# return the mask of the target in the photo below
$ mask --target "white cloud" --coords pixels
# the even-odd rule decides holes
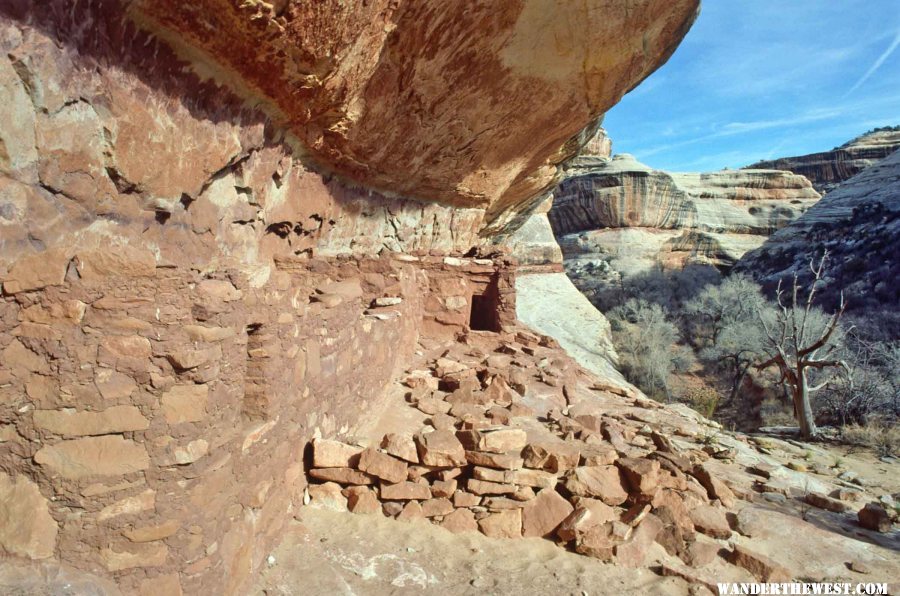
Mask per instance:
[[[876,60],[857,82],[848,90],[844,97],[847,97],[860,87],[878,70],[897,48],[900,44],[900,30],[898,30],[892,42],[888,47]]]
[[[714,132],[675,143],[664,144],[638,153],[640,157],[651,156],[666,151],[725,137],[735,136],[768,129],[780,129],[796,125],[835,118],[841,115],[842,110],[823,110],[817,109],[804,114],[791,118],[776,119],[747,122],[731,122],[721,126]]]
[[[692,137],[681,141],[654,146],[644,150],[635,150],[634,154],[640,159],[677,149],[722,138],[751,134],[756,132],[774,129],[779,130],[786,130],[792,127],[811,123],[842,119],[848,114],[860,113],[883,106],[892,106],[900,103],[900,95],[869,98],[865,100],[849,103],[838,104],[828,108],[814,108],[790,117],[765,120],[760,120],[744,122],[738,121],[713,126],[713,132]]]

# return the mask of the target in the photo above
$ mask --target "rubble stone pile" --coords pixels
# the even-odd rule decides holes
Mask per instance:
[[[708,468],[707,461],[720,453],[719,447],[680,449],[651,423],[618,412],[581,414],[591,391],[617,391],[624,402],[649,410],[663,407],[627,388],[594,385],[585,397],[580,369],[561,357],[552,339],[521,331],[514,334],[493,334],[493,343],[474,332],[461,334],[460,341],[429,361],[427,369],[411,370],[404,380],[407,403],[427,416],[424,427],[408,434],[386,433],[377,441],[359,445],[324,439],[312,440],[308,495],[313,506],[388,516],[403,521],[426,519],[453,532],[479,532],[494,538],[544,537],[584,555],[630,567],[643,566],[654,541],[684,564],[664,568],[661,572],[693,578],[691,569],[712,563],[721,552],[727,560],[767,579],[788,578],[787,570],[748,549],[728,548],[718,541],[731,538],[736,494]],[[559,398],[559,405],[542,412],[548,401],[532,399],[536,388]]]

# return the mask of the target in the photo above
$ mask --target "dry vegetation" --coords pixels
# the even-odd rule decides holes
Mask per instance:
[[[709,276],[709,270],[695,267],[672,273],[655,272],[626,281],[596,297],[603,303],[619,305],[607,310],[624,375],[644,391],[660,401],[681,401],[731,428],[749,431],[766,426],[797,426],[795,400],[804,382],[814,424],[842,428],[844,441],[896,457],[900,438],[900,342],[883,336],[876,320],[844,319],[817,306],[818,291],[824,291],[827,275],[819,260],[817,280],[804,287],[802,281],[782,295],[781,304],[767,299],[761,287],[745,275]],[[786,353],[788,367],[774,366],[781,352]],[[808,366],[799,366],[798,355]]]
[[[841,430],[841,437],[843,441],[851,445],[872,449],[880,456],[895,457],[900,456],[900,428],[896,423],[890,425],[879,422],[874,422],[866,425],[852,424],[844,426]]]

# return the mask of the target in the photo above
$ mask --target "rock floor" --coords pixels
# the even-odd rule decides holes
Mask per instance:
[[[282,596],[317,594],[538,594],[583,595],[639,593],[654,595],[688,594],[687,585],[680,579],[660,576],[646,569],[625,569],[560,549],[551,542],[537,538],[514,540],[491,539],[476,533],[454,534],[424,521],[403,523],[379,516],[363,516],[304,507],[299,521],[292,525],[280,546],[274,552],[274,565],[263,570],[251,593]]]

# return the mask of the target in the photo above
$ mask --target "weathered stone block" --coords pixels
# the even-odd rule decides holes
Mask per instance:
[[[450,513],[454,510],[454,506],[450,500],[445,498],[437,498],[435,499],[429,499],[421,503],[423,514],[426,517],[444,516]]]
[[[126,245],[120,245],[112,246],[108,245],[96,250],[78,252],[77,256],[78,270],[79,274],[83,279],[96,280],[111,276],[132,277],[145,277],[152,276],[155,272],[157,263],[155,255],[151,251]]]
[[[643,494],[650,494],[655,490],[659,483],[659,476],[660,466],[659,461],[642,458],[619,458],[615,463],[620,468],[631,491]]]
[[[228,327],[211,327],[196,325],[185,325],[183,328],[191,340],[210,343],[224,340],[232,337],[236,335],[235,329]]]
[[[360,455],[358,467],[361,471],[391,483],[396,483],[404,481],[407,477],[407,463],[372,448],[366,448]]]
[[[497,454],[493,453],[485,453],[474,451],[466,451],[466,457],[468,462],[473,465],[494,468],[504,470],[513,470],[522,468],[523,464],[523,458],[514,453]]]
[[[631,534],[627,541],[615,547],[615,558],[616,564],[631,568],[636,568],[642,566],[645,559],[658,534],[663,530],[663,523],[655,516],[650,513]]]
[[[313,478],[325,481],[335,482],[339,484],[360,485],[370,485],[374,483],[374,479],[360,471],[350,468],[314,468],[309,471],[309,475]]]
[[[566,481],[566,488],[574,495],[598,498],[608,505],[619,505],[627,500],[628,494],[622,484],[618,468],[613,465],[576,468]]]
[[[59,526],[49,513],[48,502],[39,491],[38,486],[25,476],[12,477],[0,472],[0,547],[9,553],[34,559],[43,559],[53,556]]]
[[[193,384],[189,385],[176,385],[164,393],[161,399],[161,408],[167,424],[176,424],[188,422],[199,422],[205,418],[208,399],[208,386],[204,384]]]
[[[94,383],[101,395],[106,400],[114,400],[129,397],[139,385],[129,376],[111,369],[101,368],[96,371]]]
[[[481,501],[481,497],[461,490],[456,490],[453,496],[453,500],[454,506],[458,508],[463,507],[474,507],[479,505]]]
[[[102,435],[132,431],[146,430],[149,426],[149,422],[141,413],[139,409],[133,406],[115,406],[99,412],[64,410],[38,410],[33,413],[34,426],[65,437],[91,435]]]
[[[511,484],[506,484],[480,480],[472,478],[467,481],[467,490],[473,494],[482,495],[495,495],[512,494],[516,491],[517,487]]]
[[[420,460],[424,465],[453,467],[465,465],[466,461],[466,453],[462,445],[453,432],[437,430],[433,432],[420,434],[415,437]]]
[[[525,431],[521,429],[502,429],[498,430],[488,430],[480,432],[480,439],[478,447],[480,451],[495,453],[520,452],[527,445],[527,435]]]
[[[424,519],[424,514],[421,505],[416,501],[410,501],[396,518],[398,521],[409,521],[417,519]]]
[[[440,525],[445,529],[455,533],[478,532],[478,526],[473,513],[467,509],[457,509],[445,516]]]
[[[522,509],[509,509],[494,513],[478,521],[478,526],[482,533],[489,537],[496,538],[518,538],[522,536]]]
[[[433,496],[438,498],[443,497],[447,498],[452,497],[456,490],[457,486],[457,481],[453,479],[448,480],[438,480],[434,482],[431,487],[431,491]]]
[[[42,447],[34,456],[35,462],[66,478],[76,479],[96,475],[112,476],[126,474],[147,469],[149,465],[149,457],[144,446],[131,440],[127,440],[120,436],[109,435],[70,440]]]
[[[115,517],[122,515],[136,514],[153,509],[155,506],[156,491],[149,489],[139,494],[122,499],[105,507],[97,514],[97,522],[103,522]]]
[[[419,459],[415,443],[411,436],[390,433],[385,435],[382,441],[381,446],[388,454],[414,464],[419,464]]]
[[[52,249],[40,253],[19,258],[10,268],[3,281],[3,288],[5,293],[10,294],[39,289],[52,285],[60,285],[64,281],[68,263],[71,257],[62,249]]]
[[[145,360],[150,358],[152,354],[151,344],[148,339],[140,336],[114,336],[105,338],[100,345],[113,354],[119,357],[140,359]]]
[[[731,563],[748,571],[761,581],[766,582],[778,583],[791,581],[792,577],[788,570],[767,557],[740,545],[735,545],[733,551],[729,554],[728,558]]]
[[[151,542],[165,539],[173,535],[180,529],[181,525],[177,520],[170,520],[161,524],[127,529],[123,531],[123,535],[131,541],[137,543]]]
[[[173,449],[174,463],[180,465],[185,465],[190,464],[200,459],[208,454],[209,450],[209,443],[204,439],[197,439],[182,446],[178,446]]]
[[[574,509],[572,505],[556,491],[551,489],[545,489],[539,492],[536,498],[526,503],[522,510],[523,520],[523,536],[528,537],[541,537],[551,535]]]
[[[348,496],[348,508],[351,512],[359,514],[373,514],[381,511],[381,504],[378,500],[374,492],[368,489],[357,491],[353,491]]]
[[[690,517],[696,529],[705,534],[714,538],[729,538],[731,534],[731,529],[726,516],[724,509],[704,504],[690,509]]]
[[[134,551],[118,551],[111,548],[101,549],[100,554],[101,559],[109,571],[119,571],[136,568],[159,567],[165,565],[168,555],[168,547],[164,544],[150,543],[140,548],[135,547]]]
[[[166,356],[167,359],[176,370],[183,371],[196,368],[210,362],[214,362],[219,361],[222,357],[222,351],[220,347],[216,346],[211,348],[201,349],[186,349],[174,351]]]
[[[384,500],[426,500],[432,498],[432,492],[427,484],[412,482],[402,482],[395,484],[381,484],[381,498]]]
[[[323,484],[314,484],[309,486],[308,490],[311,501],[313,507],[323,508],[335,511],[347,511],[347,498],[342,494],[342,490],[339,484],[332,482],[327,482]]]
[[[313,451],[313,466],[317,468],[325,468],[356,467],[359,461],[359,457],[364,447],[344,444],[338,441],[322,439],[315,439],[312,441]]]

